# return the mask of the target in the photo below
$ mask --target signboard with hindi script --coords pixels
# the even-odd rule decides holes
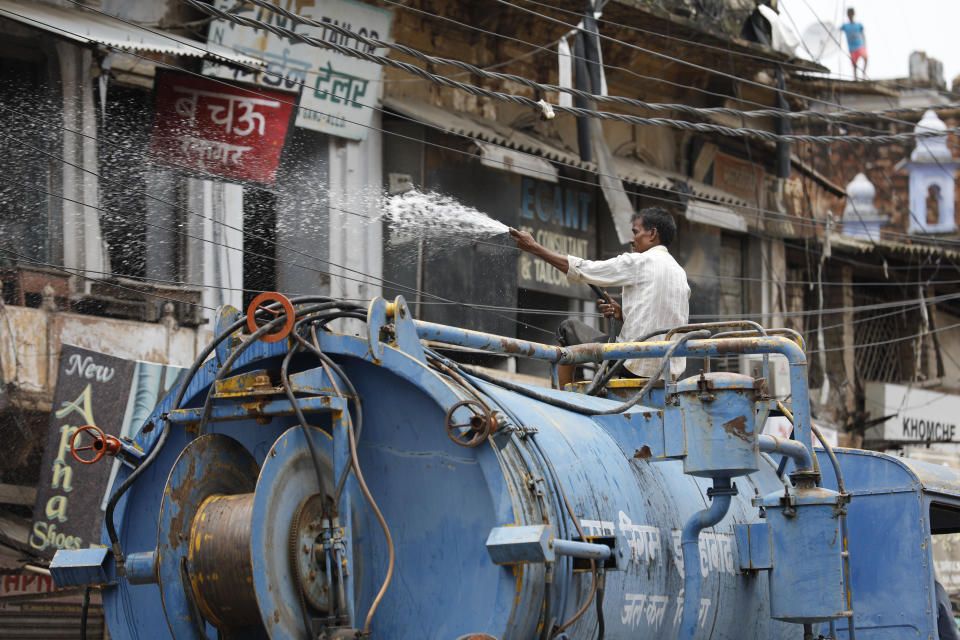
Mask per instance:
[[[109,495],[108,489],[119,465],[117,459],[105,458],[92,465],[79,464],[70,453],[70,439],[82,425],[95,425],[109,435],[133,437],[154,408],[183,375],[184,368],[128,360],[65,344],[61,348],[55,393],[43,455],[28,543],[39,555],[50,559],[58,549],[78,549],[100,544],[104,511]],[[89,445],[92,438],[80,435],[82,445]]]
[[[266,183],[274,183],[289,123],[292,106],[289,95],[260,88],[253,90],[199,77],[158,70],[156,83],[157,105],[151,140],[150,154],[155,161],[230,178]]]
[[[205,62],[204,73],[216,77],[253,83],[265,87],[301,92],[295,125],[354,140],[365,140],[380,92],[382,66],[321,47],[317,47],[264,30],[239,25],[226,20],[216,20],[211,23],[208,40],[262,60],[266,66],[261,70]],[[362,36],[383,40],[388,38],[392,15],[389,10],[348,0],[273,0],[275,4],[316,22],[337,25]],[[296,33],[364,52],[385,56],[388,50],[370,46],[328,28],[301,24],[258,6],[242,3],[233,13],[288,29]],[[237,3],[232,0],[215,0],[215,5],[222,9],[232,9]]]

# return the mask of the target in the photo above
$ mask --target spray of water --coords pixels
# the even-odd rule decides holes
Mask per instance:
[[[401,194],[384,197],[381,204],[381,216],[390,223],[392,232],[405,239],[442,240],[446,246],[468,244],[473,241],[507,233],[509,228],[504,224],[471,207],[465,205],[447,196],[432,192],[424,192],[414,189]]]

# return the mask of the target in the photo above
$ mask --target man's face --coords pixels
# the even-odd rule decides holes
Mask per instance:
[[[632,247],[635,252],[641,253],[646,251],[659,243],[659,237],[656,228],[648,230],[643,227],[642,219],[638,219],[633,221],[632,227],[633,235]]]
[[[854,18],[855,14],[853,10],[852,9],[848,11],[847,15],[850,22],[854,22]]]

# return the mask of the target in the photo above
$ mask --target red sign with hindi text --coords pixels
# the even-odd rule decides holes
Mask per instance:
[[[150,149],[153,159],[164,164],[188,168],[229,178],[268,183],[274,182],[289,123],[293,98],[288,94],[259,88],[251,89],[238,87],[200,77],[157,71],[157,104]]]

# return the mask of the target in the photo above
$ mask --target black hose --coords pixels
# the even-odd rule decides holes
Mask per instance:
[[[626,362],[623,358],[615,361],[604,361],[604,365],[587,388],[585,390],[585,394],[590,395],[597,395],[600,391]],[[657,329],[642,336],[633,342],[644,342],[657,335],[668,333],[672,329]]]
[[[80,640],[86,640],[88,619],[90,600],[90,595],[91,587],[87,585],[84,589],[81,611],[80,630]]]
[[[616,328],[616,320],[615,316],[605,317],[607,326],[608,342],[615,342],[617,333]],[[609,303],[613,303],[612,298],[597,285],[589,284],[588,285],[598,297],[601,300],[606,299]]]
[[[677,341],[671,344],[662,358],[657,370],[644,386],[627,401],[613,408],[605,410],[591,409],[569,402],[548,396],[523,386],[490,376],[478,370],[467,368],[448,360],[444,362],[453,368],[458,369],[469,375],[553,406],[584,415],[593,416],[619,414],[638,404],[644,395],[648,393],[659,379],[673,353],[690,339],[709,337],[710,333],[706,329],[683,334]]]
[[[356,416],[356,423],[355,436],[358,441],[362,430],[362,402],[356,389],[341,367],[335,362],[325,353],[308,341],[304,340],[297,334],[294,336],[301,340],[301,344],[323,361],[344,383],[347,388],[348,393],[353,397]],[[348,464],[344,468],[338,481],[335,489],[334,498],[335,504],[338,504],[340,495],[352,464]]]
[[[230,373],[233,365],[248,348],[273,329],[286,321],[286,316],[284,315],[276,318],[259,328],[232,351],[230,355],[219,369],[208,390],[198,428],[198,436],[205,434],[212,408],[216,384]],[[340,307],[341,302],[335,301],[316,304],[295,310],[294,318],[308,314]]]
[[[318,488],[322,489],[324,480],[322,470],[322,466],[320,458],[320,454],[310,432],[310,428],[291,388],[288,375],[288,369],[290,361],[295,353],[301,349],[299,343],[288,351],[282,362],[281,369],[281,384],[294,412],[296,416],[305,438],[313,461],[318,481]]]
[[[601,573],[599,580],[596,601],[596,612],[598,624],[598,633],[597,640],[604,640],[605,630],[605,626],[603,612],[603,601],[605,590],[605,574]]]
[[[544,591],[544,620],[538,640],[549,640],[552,629],[553,623],[551,619],[551,591],[552,575],[553,569],[549,564],[546,569],[547,575]]]

